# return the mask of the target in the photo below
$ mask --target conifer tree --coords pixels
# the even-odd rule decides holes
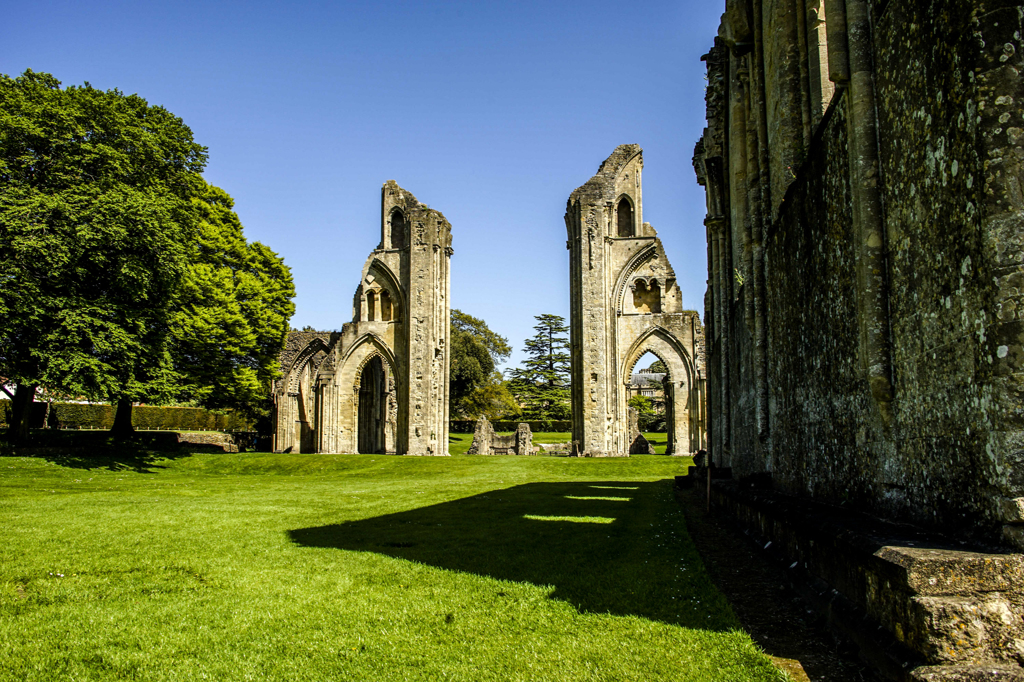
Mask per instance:
[[[510,389],[522,407],[524,418],[535,420],[570,419],[570,366],[569,341],[566,335],[569,329],[562,317],[550,314],[535,316],[538,323],[533,329],[538,333],[525,341],[524,352],[529,356],[519,368],[512,369],[509,374]]]

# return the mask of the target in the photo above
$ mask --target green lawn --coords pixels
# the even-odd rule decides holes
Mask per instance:
[[[782,677],[742,631],[723,597],[712,587],[690,542],[668,480],[690,461],[653,456],[600,460],[548,457],[411,458],[364,455],[202,455],[155,462],[0,458],[0,680],[560,680],[776,680]]]

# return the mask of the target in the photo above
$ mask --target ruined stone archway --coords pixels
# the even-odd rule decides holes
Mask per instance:
[[[397,366],[395,355],[384,339],[372,334],[367,334],[355,341],[342,359],[333,381],[338,388],[336,428],[338,440],[334,447],[335,451],[368,454],[404,454],[408,443],[399,437],[400,414],[408,413],[401,403],[402,378],[396,370]]]
[[[683,454],[695,451],[691,426],[692,419],[691,410],[694,395],[693,364],[686,351],[668,331],[660,328],[652,328],[638,338],[626,353],[621,372],[624,389],[620,392],[618,411],[628,422],[628,383],[637,363],[645,354],[650,353],[662,361],[666,368],[665,393],[666,426],[667,443],[666,454]]]
[[[380,354],[373,354],[364,362],[360,372],[358,386],[353,389],[357,395],[356,418],[356,434],[354,439],[357,444],[357,452],[361,454],[394,454],[396,450],[395,442],[398,408],[397,395],[393,368],[389,366]]]
[[[279,380],[280,389],[275,392],[275,417],[274,450],[280,452],[316,452],[317,403],[319,372],[321,366],[329,357],[332,350],[329,344],[331,334],[299,332],[294,346],[285,352],[290,353],[291,361],[281,363],[286,367],[283,378]]]
[[[352,301],[352,319],[335,332],[293,331],[288,335],[286,351],[281,355],[281,367],[291,367],[299,355],[325,350],[325,358],[302,384],[305,393],[290,389],[295,378],[289,376],[273,385],[276,409],[274,451],[284,451],[302,440],[301,452],[338,453],[362,452],[444,456],[448,454],[448,415],[450,286],[451,226],[441,213],[428,207],[390,180],[381,189],[381,242],[365,261]],[[308,434],[296,436],[294,426],[300,404],[316,418],[308,421]],[[327,344],[322,348],[312,338],[320,338]]]
[[[675,274],[654,228],[643,220],[642,187],[642,152],[638,145],[621,145],[601,164],[596,175],[570,195],[565,216],[569,248],[570,287],[573,438],[577,454],[596,457],[629,455],[631,439],[627,407],[630,372],[643,352],[650,351],[664,361],[672,378],[667,405],[673,427],[668,435],[672,454],[696,452],[703,442],[703,380],[699,377],[703,362],[703,326],[697,311],[685,309]]]

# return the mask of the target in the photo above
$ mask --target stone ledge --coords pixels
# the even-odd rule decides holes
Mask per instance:
[[[890,680],[1016,680],[1024,654],[1024,556],[997,548],[960,546],[948,538],[925,533],[916,528],[726,480],[712,480],[712,500],[714,507],[727,512],[760,539],[762,546],[787,565],[791,583],[843,638],[856,642],[864,659]]]
[[[177,435],[177,443],[180,445],[193,446],[197,445],[202,446],[211,446],[220,447],[223,452],[230,453],[238,453],[238,448],[234,441],[233,437],[229,434],[218,432],[188,433],[183,433],[179,432]]]
[[[1012,666],[1000,666],[978,665],[976,666],[923,666],[916,669],[911,673],[910,679],[914,682],[1024,682],[1024,672],[1021,668]]]

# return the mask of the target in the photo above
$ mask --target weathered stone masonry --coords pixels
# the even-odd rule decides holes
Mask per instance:
[[[451,226],[441,213],[428,207],[390,180],[382,188],[381,242],[366,261],[353,301],[353,321],[343,325],[341,332],[292,332],[280,361],[285,376],[275,384],[275,452],[374,453],[425,455],[448,455],[448,407]]]
[[[587,456],[628,456],[632,441],[627,413],[628,386],[635,363],[649,350],[661,359],[669,370],[665,397],[669,454],[686,454],[698,451],[704,444],[704,403],[703,328],[696,312],[684,310],[674,272],[653,227],[642,220],[642,151],[638,145],[621,145],[602,163],[596,175],[569,196],[565,217],[570,255],[571,376],[573,437],[577,454]]]
[[[712,412],[711,449],[716,462],[732,466],[740,475],[768,472],[782,489],[823,499],[843,499],[884,516],[1024,544],[1024,519],[1015,500],[1024,496],[1024,328],[1017,312],[1024,300],[1024,196],[1021,189],[1024,131],[1018,6],[977,1],[907,3],[847,0],[843,40],[832,40],[834,20],[828,19],[829,59],[800,36],[827,16],[818,2],[798,12],[792,1],[731,2],[709,56],[708,127],[694,158],[700,182],[707,187],[709,260],[708,315]],[[810,88],[831,73],[837,90]]]
[[[708,63],[708,126],[694,154],[698,179],[706,188],[709,273],[706,309],[711,457],[740,476],[769,481],[776,491],[944,532],[961,541],[1024,546],[1024,171],[1024,91],[1021,79],[1024,5],[1003,0],[729,0]],[[983,640],[976,652],[943,659],[923,645],[916,651],[932,663],[1024,660],[1020,590],[1011,579],[998,597],[1014,636],[1000,639],[975,622]],[[917,608],[939,625],[956,610],[915,593]],[[913,649],[907,628],[897,619],[885,626]]]

